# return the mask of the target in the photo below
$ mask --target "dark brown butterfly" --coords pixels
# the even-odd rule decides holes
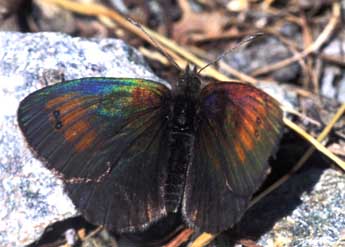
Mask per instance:
[[[122,232],[143,230],[170,213],[180,212],[183,220],[188,226],[197,230],[212,233],[223,231],[237,222],[246,209],[253,194],[264,180],[268,165],[268,159],[277,144],[282,128],[282,112],[277,102],[264,92],[252,86],[238,83],[224,82],[210,84],[202,88],[197,73],[187,67],[176,88],[172,90],[162,84],[150,80],[121,78],[85,78],[64,82],[41,89],[29,95],[22,101],[18,110],[18,119],[19,125],[29,144],[46,162],[46,166],[64,179],[67,191],[76,206],[91,223],[103,225],[110,230]]]

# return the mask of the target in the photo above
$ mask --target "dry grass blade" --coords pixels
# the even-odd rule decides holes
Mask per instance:
[[[210,243],[217,235],[210,234],[208,233],[202,233],[198,238],[191,243],[188,247],[203,247]]]
[[[344,55],[340,56],[333,55],[321,54],[321,59],[322,59],[328,62],[333,63],[339,66],[344,67],[345,67],[345,57]]]
[[[307,116],[306,115],[295,110],[294,109],[284,105],[281,105],[281,109],[282,108],[284,112],[294,115],[298,117],[304,121],[306,121],[318,127],[321,127],[321,123],[314,119]]]
[[[271,65],[266,66],[262,68],[256,70],[251,73],[252,76],[256,76],[270,72],[279,69],[299,60],[314,52],[317,52],[322,45],[330,38],[336,27],[339,21],[340,17],[341,10],[339,2],[334,2],[332,8],[332,15],[330,19],[330,20],[324,29],[315,41],[302,52],[295,55],[291,57]]]
[[[310,143],[318,150],[334,162],[343,170],[345,171],[345,162],[331,152],[317,140],[310,135],[302,129],[297,125],[288,119],[284,118],[284,121],[285,125],[286,125],[294,131],[301,136]]]
[[[98,227],[87,235],[85,238],[85,239],[89,239],[93,237],[105,228],[102,226],[100,226]]]
[[[315,150],[316,148],[312,145],[307,151],[300,159],[297,163],[291,170],[288,174],[285,175],[260,194],[251,201],[250,207],[257,203],[259,201],[277,188],[284,183],[290,178],[292,174],[299,170],[312,154]],[[317,139],[318,142],[322,142],[327,136],[335,124],[345,112],[345,104],[343,104],[339,109],[332,119],[320,134]],[[345,167],[342,167],[340,162],[340,164],[337,164],[345,170]],[[344,162],[341,163],[344,164]]]
[[[68,10],[81,14],[93,16],[105,16],[110,18],[122,27],[135,34],[150,43],[152,42],[148,36],[143,33],[140,29],[131,23],[125,18],[118,13],[101,5],[97,4],[84,4],[75,2],[68,0],[40,0],[45,2],[55,4]],[[181,47],[171,40],[165,37],[164,37],[150,29],[143,26],[143,29],[154,39],[166,48],[166,52],[170,54],[173,57],[179,55],[199,67],[204,67],[207,63]],[[213,68],[209,67],[204,74],[212,77],[218,80],[225,81],[232,81],[232,79],[224,75]],[[256,79],[234,69],[232,75],[242,80],[252,83],[256,82]]]
[[[299,53],[297,44],[289,39],[285,37],[277,31],[272,28],[266,27],[261,30],[265,33],[266,33],[270,34],[276,38],[283,44],[288,48],[293,55],[297,55]],[[306,63],[303,59],[299,59],[298,62],[300,65],[301,66],[303,75],[306,75],[302,77],[304,78],[308,78],[307,73],[307,68]]]
[[[187,228],[180,233],[173,239],[167,244],[162,247],[177,247],[186,242],[191,236],[194,232],[194,230],[189,228]]]

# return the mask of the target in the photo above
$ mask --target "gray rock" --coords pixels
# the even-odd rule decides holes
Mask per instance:
[[[20,101],[31,92],[43,87],[48,83],[90,76],[127,77],[139,77],[148,79],[159,80],[156,76],[152,74],[142,58],[137,51],[126,45],[123,41],[111,39],[102,40],[75,38],[62,34],[52,33],[23,34],[19,33],[1,32],[0,38],[0,152],[0,246],[24,246],[37,239],[49,224],[78,214],[69,198],[63,192],[62,182],[57,179],[45,168],[41,165],[40,161],[34,158],[21,134],[16,121],[16,112]]]
[[[321,91],[322,95],[327,97],[330,98],[336,98],[337,91],[335,87],[334,86],[334,82],[341,72],[340,68],[332,66],[326,66],[324,70],[324,75],[321,80]]]
[[[341,172],[329,169],[322,173],[320,178],[310,192],[303,192],[300,198],[301,202],[299,206],[293,210],[291,214],[283,218],[274,225],[271,231],[262,236],[259,242],[262,246],[284,246],[305,247],[309,246],[318,247],[345,246],[345,174]],[[301,174],[292,179],[287,187],[293,191],[295,191],[301,188],[301,183],[306,183],[310,182],[319,176],[320,171],[313,170],[314,172],[309,171],[308,174]]]
[[[281,246],[306,247],[324,247],[345,246],[345,173],[329,168],[325,170],[319,169],[309,169],[291,177],[286,183],[261,201],[249,210],[238,225],[227,233],[222,234],[217,242],[230,244],[243,239],[251,239],[259,245],[267,247]]]
[[[343,73],[339,83],[339,87],[337,88],[339,88],[338,95],[338,101],[342,103],[345,103],[345,73]]]
[[[299,101],[296,92],[291,90],[291,88],[289,88],[287,84],[274,84],[269,82],[261,81],[255,85],[255,86],[266,92],[268,94],[276,99],[281,105],[290,109],[298,109],[299,105]]]
[[[320,91],[321,95],[334,99],[342,103],[345,103],[345,76],[344,69],[334,65],[325,63],[324,68],[324,75],[321,79],[321,89]],[[329,56],[335,56],[339,57],[339,54],[342,54],[345,48],[345,43],[340,39],[336,39],[331,42],[323,49],[322,53]],[[345,5],[345,3],[342,4]]]
[[[286,47],[278,40],[274,38],[270,37],[266,37],[261,39],[261,38],[249,45],[243,49],[238,49],[230,53],[224,57],[224,61],[233,67],[245,73],[249,74],[253,71],[259,68],[269,64],[274,64],[274,63],[287,58],[292,55]],[[275,80],[283,82],[294,80],[297,76],[300,70],[300,67],[298,63],[293,63],[288,66],[272,72],[272,75]]]

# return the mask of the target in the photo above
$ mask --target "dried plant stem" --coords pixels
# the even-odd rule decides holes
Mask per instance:
[[[173,239],[167,244],[162,247],[177,247],[186,242],[191,236],[194,232],[194,230],[189,228],[182,230],[174,239]]]
[[[213,234],[206,233],[202,233],[198,238],[191,243],[188,247],[203,247],[210,243],[217,235]]]
[[[313,43],[300,53],[296,54],[293,56],[284,60],[278,62],[274,64],[263,67],[256,70],[251,73],[252,76],[256,76],[260,75],[265,74],[272,71],[277,70],[286,66],[301,59],[314,52],[317,52],[322,45],[327,41],[332,34],[336,27],[339,21],[341,12],[340,9],[340,3],[335,1],[332,6],[332,15],[328,23],[324,29],[318,37]]]
[[[287,119],[284,119],[284,123],[290,128],[300,135],[306,140],[310,143],[318,150],[330,159],[337,165],[342,169],[345,171],[345,162],[331,152],[323,145],[317,140],[310,135],[298,126],[291,121]]]
[[[95,16],[105,16],[110,18],[122,27],[135,34],[150,43],[152,43],[151,39],[146,35],[137,27],[131,23],[124,17],[120,14],[99,4],[83,4],[71,1],[72,0],[40,0],[42,1],[54,4],[74,12],[81,14]],[[166,48],[166,52],[170,54],[173,57],[179,55],[200,68],[205,66],[207,63],[197,57],[193,54],[189,52],[185,49],[179,46],[173,41],[159,34],[148,28],[143,26],[143,29],[154,39]],[[204,74],[212,77],[218,80],[223,81],[232,81],[232,79],[219,72],[212,67],[210,67],[204,71]],[[255,83],[258,81],[256,79],[237,70],[231,67],[232,75],[244,81],[251,83]]]
[[[290,170],[288,174],[285,175],[256,197],[252,201],[249,207],[251,207],[263,198],[276,189],[290,178],[292,174],[299,170],[309,158],[316,149],[320,150],[324,154],[337,163],[339,167],[341,167],[345,172],[345,163],[337,157],[333,155],[329,156],[330,151],[324,152],[325,146],[318,144],[325,139],[335,124],[345,112],[345,104],[343,104],[338,110],[332,119],[320,134],[317,139],[317,142],[314,142],[314,146],[309,147],[309,148],[306,152],[300,159],[294,167]],[[296,132],[303,136],[305,138],[311,143],[310,139],[313,138],[307,134],[303,131],[296,125],[287,119],[285,119],[285,123]]]

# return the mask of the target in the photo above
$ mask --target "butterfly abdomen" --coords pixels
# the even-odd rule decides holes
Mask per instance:
[[[176,212],[181,204],[185,185],[186,174],[188,166],[192,159],[194,141],[195,125],[194,121],[195,109],[195,104],[192,99],[185,97],[176,97],[174,101],[171,117],[171,124],[169,130],[169,145],[170,151],[169,162],[167,170],[167,178],[165,184],[165,204],[168,212]]]

